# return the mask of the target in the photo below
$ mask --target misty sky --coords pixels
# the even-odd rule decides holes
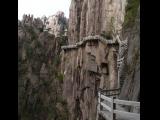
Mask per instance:
[[[69,9],[71,1],[72,0],[18,0],[18,19],[20,19],[21,20],[24,13],[27,14],[33,14],[35,18],[36,17],[43,17],[41,16],[46,15],[48,18],[48,16],[53,15],[58,11],[62,11],[64,12],[66,17],[68,18],[69,16]]]

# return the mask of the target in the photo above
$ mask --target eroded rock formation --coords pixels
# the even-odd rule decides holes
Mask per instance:
[[[97,94],[98,89],[99,87],[103,89],[112,89],[117,88],[117,68],[116,64],[117,60],[118,45],[116,44],[105,44],[98,40],[93,40],[95,41],[88,41],[80,46],[76,48],[67,48],[63,50],[62,56],[62,64],[61,62],[62,73],[64,74],[64,78],[63,95],[66,97],[71,115],[71,120],[77,119],[80,120],[95,120],[96,116]]]
[[[118,80],[122,81],[122,87],[121,91],[120,98],[125,99],[130,96],[129,100],[137,100],[137,98],[133,97],[139,95],[139,85],[136,90],[136,85],[139,84],[139,72],[133,72],[135,68],[137,68],[138,63],[131,68],[132,74],[125,74],[126,76],[129,79],[124,79],[122,71],[118,77],[117,59],[124,57],[123,65],[119,68],[123,71],[126,71],[125,66],[127,59],[129,60],[131,55],[130,56],[133,47],[131,41],[133,42],[133,38],[134,37],[130,37],[132,40],[127,39],[123,34],[122,36],[123,24],[126,18],[127,20],[131,19],[125,17],[125,9],[128,1],[124,0],[72,0],[70,7],[68,38],[69,46],[63,46],[61,65],[61,71],[64,76],[63,95],[67,100],[69,112],[71,113],[70,120],[95,120],[96,118],[97,92],[98,88],[107,89],[113,89],[121,86]],[[122,56],[119,55],[119,44],[105,44],[99,40],[95,40],[85,41],[84,39],[85,37],[99,35],[107,40],[117,40],[117,35],[119,41],[127,41],[127,48],[122,52]],[[131,36],[132,32],[128,32],[127,36]],[[128,92],[130,88],[133,88],[132,91]],[[128,6],[128,10],[130,7],[132,11],[132,7]],[[136,52],[132,54],[137,56]],[[128,62],[128,64],[132,64],[132,62]],[[137,77],[133,77],[136,74]],[[134,20],[135,18],[130,17]],[[126,55],[128,52],[129,56]],[[127,76],[132,76],[132,78]],[[133,1],[130,2],[134,3]]]
[[[54,37],[59,37],[61,35],[66,33],[63,32],[67,32],[67,27],[68,21],[66,17],[65,17],[63,12],[60,11],[56,13],[56,15],[49,16],[45,22],[46,27],[44,28],[48,29],[48,30],[50,34],[54,34],[56,36]]]
[[[126,0],[72,0],[70,7],[69,26],[69,43],[72,44],[73,44],[80,40],[84,37],[90,35],[94,34],[92,35],[100,34],[104,31],[106,34],[110,34],[110,33],[112,30],[112,26],[114,26],[114,27],[117,31],[121,29],[124,18],[125,8]]]
[[[64,16],[64,12],[59,12],[55,15],[48,18],[44,17],[42,19],[24,15],[22,21],[18,21],[18,35],[19,49],[18,53],[19,55],[18,59],[19,65],[19,104],[21,105],[19,108],[19,117],[26,119],[34,119],[43,120],[47,119],[70,120],[96,120],[97,104],[97,94],[98,88],[107,89],[112,89],[121,87],[120,99],[134,100],[138,101],[140,97],[140,65],[139,60],[140,62],[139,53],[140,55],[139,44],[140,39],[139,36],[140,33],[139,28],[139,11],[135,12],[135,6],[139,5],[139,0],[72,0],[70,7],[69,25],[68,34],[68,42],[66,41],[67,37],[65,33],[67,26],[67,20]],[[66,104],[61,97],[61,92],[68,104],[68,108],[70,115],[68,119],[67,108],[63,109]],[[119,52],[119,47],[122,47],[120,43],[126,42],[127,48]],[[124,58],[119,70],[116,60]],[[125,27],[123,24],[127,25],[132,21],[133,25]],[[126,5],[128,5],[128,12],[127,13],[128,17],[126,17]],[[133,17],[132,13],[136,14],[136,18]],[[130,1],[134,4],[126,4]],[[118,76],[118,70],[121,71]],[[67,46],[61,46],[65,44]]]

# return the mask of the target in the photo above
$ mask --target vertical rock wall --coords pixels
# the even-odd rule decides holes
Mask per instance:
[[[103,31],[105,31],[108,35],[112,29],[112,27],[113,25],[115,30],[116,29],[117,31],[121,29],[122,24],[124,20],[124,17],[126,0],[72,0],[70,7],[69,26],[69,44],[73,44],[80,40],[84,37],[92,34],[95,35],[95,34],[99,34]]]
[[[118,46],[116,45],[108,45],[101,42],[97,40],[98,41],[89,41],[77,48],[67,49],[63,50],[62,57],[62,63],[61,65],[62,71],[61,71],[64,75],[64,79],[63,94],[66,99],[67,99],[68,105],[69,110],[71,114],[71,116],[70,120],[95,120],[96,118],[97,96],[97,91],[99,87],[105,89],[112,89],[117,88],[117,67],[116,63],[117,59],[117,52]]]
[[[118,46],[104,44],[99,41],[87,42],[81,46],[77,48],[63,50],[62,54],[61,67],[61,71],[64,76],[63,92],[63,96],[67,99],[68,107],[71,114],[70,120],[96,120],[97,90],[99,88],[108,89],[112,89],[117,88],[118,84],[117,71],[117,66]],[[80,41],[82,41],[84,37],[91,35],[100,35],[102,32],[108,35],[111,34],[111,31],[115,31],[116,33],[121,34],[122,32],[122,25],[124,21],[126,2],[128,1],[124,0],[72,0],[70,7],[69,25],[68,34],[68,38],[69,45],[73,45]],[[127,80],[124,82],[120,96],[120,98],[124,99],[129,98],[136,101],[139,94],[139,71],[138,62],[132,62],[135,60],[129,62],[130,58],[134,59],[133,55],[134,56],[139,56],[136,47],[138,43],[136,45],[137,38],[139,34],[134,35],[136,34],[131,31],[128,33],[126,33],[126,37],[122,40],[124,40],[129,36],[128,40],[129,48],[128,54],[125,58],[127,64],[132,66],[130,67],[132,72],[127,74]],[[122,70],[126,70],[125,66]],[[132,45],[133,42],[135,46]],[[135,27],[135,31],[137,30]],[[136,39],[134,42],[134,38]]]
[[[128,48],[127,53],[125,57],[126,57],[126,63],[122,68],[123,73],[120,76],[120,80],[122,76],[123,80],[124,78],[124,83],[122,87],[122,90],[120,96],[121,99],[125,99],[130,100],[139,101],[140,95],[140,12],[138,7],[137,16],[135,19],[134,25],[133,26],[128,28],[124,30],[124,36],[123,34],[124,39],[128,39]],[[125,74],[125,77],[123,77],[123,74]]]

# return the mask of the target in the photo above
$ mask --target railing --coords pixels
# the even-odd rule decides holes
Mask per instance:
[[[125,111],[125,109],[119,105],[131,106],[138,107],[140,110],[140,102],[133,101],[121,100],[117,99],[114,97],[108,97],[103,94],[100,92],[98,92],[98,106],[97,111],[98,109],[98,114],[102,115],[106,120],[140,120],[140,113],[136,113]],[[118,108],[121,108],[121,110],[118,110]]]
[[[119,95],[120,91],[120,88],[108,90],[106,90],[99,88],[99,92],[104,95],[107,96],[115,96]]]
[[[95,35],[93,36],[89,36],[85,37],[81,40],[75,44],[71,45],[63,46],[61,46],[61,49],[76,49],[80,46],[84,44],[88,41],[98,41],[96,40],[100,41],[105,44],[116,44],[116,40],[110,39],[112,40],[109,40],[99,35]]]
[[[124,61],[124,57],[123,57],[117,60],[117,67],[119,68],[123,62]]]

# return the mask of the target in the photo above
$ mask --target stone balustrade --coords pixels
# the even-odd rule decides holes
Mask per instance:
[[[74,45],[69,45],[60,47],[63,49],[75,49],[79,47],[89,41],[97,41],[98,40],[105,44],[115,44],[116,42],[115,38],[114,40],[110,40],[106,39],[103,37],[99,35],[94,35],[96,36],[89,36],[85,37],[79,42]]]

